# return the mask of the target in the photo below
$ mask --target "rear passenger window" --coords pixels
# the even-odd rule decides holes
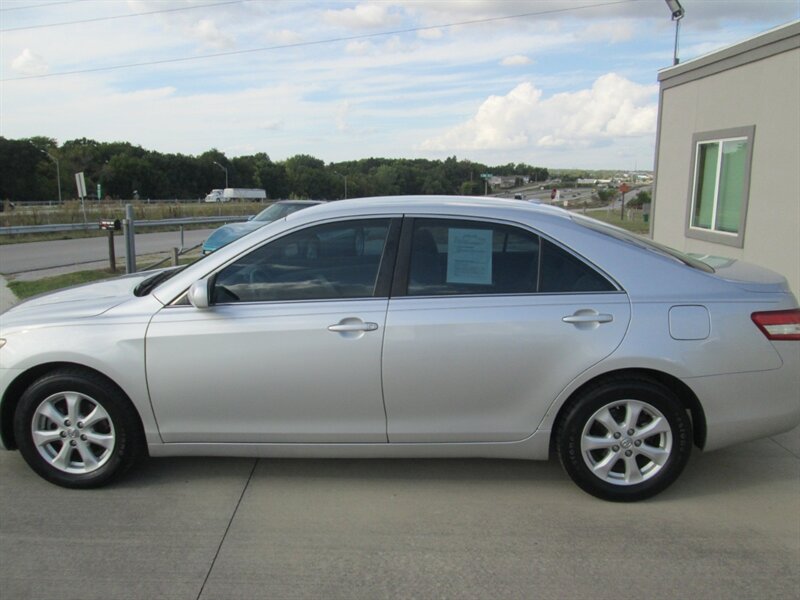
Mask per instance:
[[[416,295],[533,293],[537,289],[539,241],[538,236],[509,226],[463,221],[417,219],[414,226],[409,271],[408,294]]]
[[[614,287],[608,280],[582,261],[557,246],[533,233],[507,225],[440,219],[415,219],[412,236],[407,295],[511,294],[589,292],[614,291]]]

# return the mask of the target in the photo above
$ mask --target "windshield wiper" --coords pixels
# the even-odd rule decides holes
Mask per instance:
[[[139,297],[147,295],[156,287],[162,283],[180,272],[187,267],[185,265],[178,268],[169,270],[162,271],[146,279],[136,286],[134,290],[134,294]]]

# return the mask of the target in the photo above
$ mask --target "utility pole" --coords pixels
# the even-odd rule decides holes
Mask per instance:
[[[348,190],[347,183],[348,177],[346,174],[342,174],[336,171],[332,171],[341,177],[343,177],[344,181],[344,199],[346,200],[348,197]]]
[[[225,187],[227,190],[228,186],[228,169],[219,163],[215,161],[212,163],[219,167],[224,171],[225,175]]]
[[[58,197],[59,205],[63,204],[62,203],[62,196],[60,178],[60,168],[58,159],[46,151],[35,146],[33,142],[29,142],[32,146],[50,158],[55,163],[57,171],[57,179]]]

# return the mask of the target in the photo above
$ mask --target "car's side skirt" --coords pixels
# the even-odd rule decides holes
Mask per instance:
[[[395,443],[331,444],[278,444],[260,443],[244,444],[222,443],[183,443],[149,444],[148,449],[151,457],[186,456],[259,457],[282,458],[486,458],[545,460],[549,457],[550,431],[538,431],[524,440],[513,442],[483,443]]]

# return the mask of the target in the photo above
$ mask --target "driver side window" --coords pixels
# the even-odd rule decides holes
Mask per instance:
[[[389,219],[371,219],[328,224],[311,227],[289,234],[256,249],[220,271],[215,278],[212,294],[212,303],[283,301],[358,298],[373,296],[390,223]]]

